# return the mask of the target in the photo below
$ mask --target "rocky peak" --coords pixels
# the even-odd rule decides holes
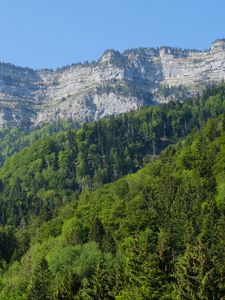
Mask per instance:
[[[220,39],[215,41],[210,49],[205,51],[187,50],[172,47],[128,49],[122,53],[112,49],[105,51],[99,60],[94,63],[75,64],[56,70],[40,70],[36,71],[28,68],[23,68],[4,63],[0,64],[0,128],[21,125],[30,126],[49,122],[63,118],[72,118],[79,122],[94,120],[107,115],[123,113],[147,104],[151,104],[153,99],[159,102],[168,101],[172,99],[183,99],[201,90],[207,83],[220,82],[225,78],[225,39]]]
[[[225,48],[225,39],[219,39],[215,40],[212,44],[211,49],[212,52],[221,51],[222,49],[222,52]]]
[[[119,51],[113,49],[109,49],[105,51],[101,57],[99,61],[102,64],[115,64],[119,62],[123,61],[123,57]]]

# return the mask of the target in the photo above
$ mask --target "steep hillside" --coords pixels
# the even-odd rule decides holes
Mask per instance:
[[[160,49],[148,48],[133,49],[120,53],[114,50],[107,50],[98,61],[93,63],[77,64],[56,70],[41,70],[35,71],[31,69],[18,67],[8,64],[0,64],[0,127],[14,127],[20,125],[27,127],[59,120],[64,118],[75,120],[80,123],[94,120],[108,115],[124,113],[151,104],[155,101],[162,102],[176,98],[182,100],[189,95],[199,92],[208,84],[223,81],[225,74],[225,40],[216,40],[210,49],[205,51],[185,50],[168,47],[161,47]]]
[[[225,102],[225,87],[221,86],[212,91],[213,96],[202,99],[197,97],[187,100],[182,104],[178,102],[171,102],[166,105],[158,107],[148,107],[139,111],[105,119],[85,125],[80,129],[63,131],[49,137],[44,134],[51,132],[51,127],[45,127],[36,133],[38,141],[32,144],[36,136],[32,133],[28,138],[18,136],[18,144],[30,145],[6,161],[0,171],[0,224],[18,226],[29,223],[31,216],[37,216],[41,219],[48,220],[59,210],[57,209],[83,190],[94,189],[105,183],[114,181],[129,173],[133,173],[142,167],[147,162],[155,158],[165,147],[204,125],[207,120],[224,112]]]
[[[225,262],[224,209],[224,189],[225,115],[210,120],[202,130],[192,134],[177,144],[169,147],[155,160],[151,162],[136,174],[129,175],[113,183],[104,186],[94,191],[84,191],[79,198],[62,208],[58,217],[42,225],[38,230],[33,230],[29,249],[19,262],[15,262],[8,268],[6,263],[17,259],[18,251],[24,244],[15,246],[24,234],[25,228],[22,224],[17,236],[13,235],[10,227],[3,228],[0,235],[8,243],[1,243],[0,252],[4,254],[6,244],[14,255],[2,262],[2,267],[0,299],[41,299],[110,299],[125,300],[138,299],[142,300],[159,299],[223,299],[225,292],[224,266]]]
[[[15,153],[29,146],[39,140],[45,137],[53,135],[60,132],[66,132],[70,130],[73,130],[80,127],[77,123],[70,120],[64,120],[57,122],[52,122],[46,125],[38,127],[34,129],[29,129],[21,127],[4,129],[0,129],[0,166],[2,166],[4,162],[7,158],[11,156]]]

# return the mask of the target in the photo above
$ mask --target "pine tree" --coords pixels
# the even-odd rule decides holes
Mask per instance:
[[[89,239],[92,241],[94,241],[100,245],[101,245],[105,236],[105,232],[104,227],[101,221],[97,217],[94,219],[89,232]]]
[[[175,291],[177,296],[181,299],[210,300],[214,300],[219,299],[217,293],[218,289],[216,277],[217,277],[216,270],[208,250],[202,242],[199,240],[195,246],[188,246],[186,251],[184,255],[178,263],[177,268],[175,275],[177,282],[175,286]]]
[[[159,265],[159,259],[156,254],[150,254],[149,249],[148,242],[141,239],[138,235],[134,237],[132,245],[129,253],[127,257],[127,264],[125,268],[125,274],[128,282],[127,286],[118,299],[129,300],[135,299],[140,300],[158,300],[168,292],[167,281],[167,275],[163,274],[160,270]]]
[[[70,300],[75,299],[75,297],[79,290],[81,285],[80,280],[80,279],[77,274],[70,273],[66,274],[62,279],[62,276],[60,276],[59,281],[63,281],[58,283],[56,279],[54,286],[53,299],[56,300]]]
[[[28,297],[29,300],[47,300],[51,299],[51,293],[50,286],[51,278],[51,274],[47,260],[43,257],[40,262],[37,266],[34,272],[33,276],[31,280],[31,288]]]
[[[90,300],[113,300],[115,299],[113,295],[114,278],[114,274],[108,269],[104,263],[98,263],[96,267],[95,272],[92,277],[90,281],[91,282],[86,282],[83,289],[81,298],[79,299]]]

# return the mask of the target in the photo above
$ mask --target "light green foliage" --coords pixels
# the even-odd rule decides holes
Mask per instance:
[[[172,102],[165,106],[148,108],[118,117],[114,117],[90,124],[85,124],[81,129],[59,133],[50,137],[45,137],[8,159],[0,170],[0,220],[1,224],[0,237],[0,292],[0,299],[28,299],[28,295],[38,298],[59,300],[64,299],[162,299],[223,299],[225,290],[224,269],[225,262],[224,209],[224,182],[225,174],[224,159],[225,147],[224,86],[214,89],[213,96],[203,95],[203,99],[197,97],[182,103]],[[169,145],[192,130],[196,131],[174,145]],[[143,166],[145,161],[146,166],[134,174],[130,174]],[[47,264],[39,264],[43,258],[47,259]],[[118,180],[125,174],[129,174]]]
[[[61,206],[75,197],[82,190],[96,189],[105,183],[112,182],[125,175],[137,171],[147,162],[153,159],[161,150],[181,137],[185,136],[193,130],[203,126],[208,119],[223,112],[225,95],[224,85],[209,91],[213,96],[207,98],[207,93],[203,102],[198,97],[186,100],[183,104],[174,101],[163,106],[147,107],[137,112],[130,113],[115,117],[115,116],[92,123],[83,125],[82,129],[71,130],[76,124],[68,122],[46,126],[31,133],[26,137],[20,131],[14,130],[7,132],[2,132],[4,146],[4,140],[11,145],[13,139],[20,142],[20,146],[14,148],[9,156],[14,152],[22,148],[20,152],[7,159],[3,167],[0,171],[0,224],[18,226],[27,223],[30,216],[37,215],[46,221],[50,220]],[[201,141],[194,149],[189,150],[189,153],[184,152],[180,162],[187,168],[191,162],[190,158],[197,153],[205,141]],[[214,139],[220,129],[215,126],[215,121],[211,120],[207,126],[207,140]],[[202,157],[199,167],[199,173],[209,173],[210,164],[206,164],[207,153],[201,153]],[[126,188],[123,182],[123,187],[115,187],[119,190]]]

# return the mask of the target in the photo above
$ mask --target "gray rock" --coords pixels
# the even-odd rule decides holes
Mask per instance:
[[[113,50],[106,50],[97,62],[71,65],[55,71],[51,70],[34,70],[27,68],[23,68],[4,63],[0,64],[0,128],[19,126],[34,126],[65,118],[71,118],[80,123],[97,119],[112,114],[118,114],[137,109],[142,106],[150,104],[154,101],[165,102],[175,98],[182,100],[186,97],[202,90],[208,83],[224,81],[225,73],[225,39],[215,40],[209,50],[204,51],[192,50],[184,50],[170,47],[129,49],[123,53]]]

